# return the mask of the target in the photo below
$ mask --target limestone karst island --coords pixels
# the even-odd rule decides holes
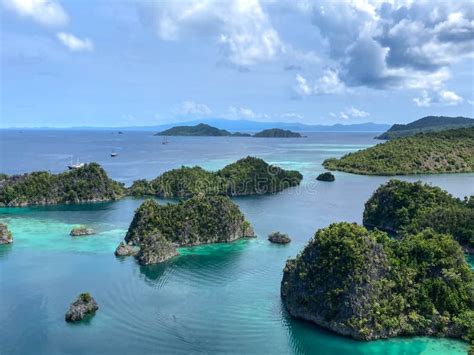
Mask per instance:
[[[199,354],[260,355],[333,354],[474,355],[474,9],[472,1],[337,0],[272,1],[254,0],[140,0],[132,1],[2,0],[0,8],[0,355],[99,354]]]

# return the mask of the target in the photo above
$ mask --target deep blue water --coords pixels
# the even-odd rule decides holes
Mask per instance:
[[[103,353],[128,354],[171,353],[332,354],[345,352],[356,354],[422,354],[464,353],[468,345],[457,341],[431,338],[393,339],[387,341],[359,342],[332,334],[313,325],[291,319],[282,307],[279,295],[280,280],[286,259],[297,254],[317,229],[338,221],[361,222],[364,203],[376,188],[390,178],[362,176],[335,172],[335,183],[315,182],[315,177],[324,170],[321,161],[376,144],[373,133],[314,133],[303,139],[284,139],[209,137],[172,137],[169,145],[161,145],[161,137],[155,137],[149,132],[126,132],[122,135],[109,131],[0,131],[0,171],[11,174],[38,170],[63,171],[70,160],[95,161],[101,164],[111,177],[127,184],[138,178],[152,178],[164,171],[184,165],[200,165],[208,169],[216,169],[247,155],[257,156],[282,167],[300,170],[304,176],[303,185],[274,195],[235,199],[260,237],[254,240],[184,249],[179,257],[161,265],[141,267],[131,258],[122,260],[114,258],[113,251],[123,237],[136,209],[143,200],[128,198],[116,202],[85,205],[0,209],[0,221],[8,223],[15,236],[14,245],[0,247],[0,354]],[[409,181],[420,180],[439,186],[460,197],[474,194],[474,173],[403,177]],[[72,300],[82,291],[91,291],[101,308],[90,321],[75,325],[64,323],[64,314]],[[98,235],[73,239],[67,234],[75,224],[87,224],[99,231]],[[286,246],[268,244],[266,236],[275,229],[290,234],[294,241]],[[109,157],[112,149],[120,154],[115,158]]]

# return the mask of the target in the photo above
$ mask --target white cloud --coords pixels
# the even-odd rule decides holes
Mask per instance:
[[[363,86],[379,89],[419,88],[430,89],[434,86],[439,89],[450,76],[449,70],[452,65],[464,59],[472,59],[474,55],[474,14],[471,3],[467,1],[370,1],[358,0],[341,2],[337,1],[315,0],[311,2],[305,2],[305,6],[300,7],[305,14],[310,14],[313,24],[317,27],[327,46],[329,56],[335,63],[341,81],[347,86]],[[446,101],[457,102],[452,96]]]
[[[58,2],[54,0],[2,0],[5,7],[15,12],[22,17],[28,17],[42,25],[54,27],[57,26],[64,26],[69,22],[69,18],[66,12]]]
[[[298,120],[303,119],[303,115],[296,113],[292,112],[288,112],[280,115],[282,119]]]
[[[93,44],[91,40],[87,38],[83,39],[81,39],[69,33],[62,32],[58,32],[60,33],[57,33],[57,37],[63,45],[64,45],[71,51],[92,51],[94,48]]]
[[[258,0],[235,0],[228,2],[216,0],[184,0],[173,2],[154,2],[148,5],[149,7],[142,10],[141,15],[145,22],[151,23],[160,39],[168,41],[175,41],[183,37],[203,36],[215,40],[221,47],[222,53],[227,62],[240,66],[249,66],[274,59],[279,54],[285,52],[284,46],[277,32],[271,24],[268,16]]]
[[[296,75],[296,83],[295,90],[298,95],[304,97],[304,96],[315,95],[339,94],[347,92],[347,89],[343,82],[340,79],[338,73],[332,69],[328,69],[324,71],[322,76],[316,80],[314,84],[310,84],[306,78],[299,74]]]
[[[224,116],[231,119],[268,119],[269,115],[262,113],[258,113],[249,108],[245,107],[237,107],[231,106],[228,110],[228,114]]]
[[[370,116],[370,113],[367,112],[356,108],[354,107],[349,107],[342,111],[337,114],[332,112],[330,114],[332,117],[341,119],[346,120],[350,119],[351,118],[361,118]]]
[[[186,115],[190,115],[205,116],[209,115],[213,112],[212,111],[207,105],[194,102],[195,101],[187,101],[183,102],[179,111],[180,114]]]
[[[449,90],[439,90],[430,92],[423,90],[420,97],[413,98],[413,100],[416,105],[420,107],[429,107],[434,104],[450,106],[454,106],[459,104],[463,102],[463,98],[454,92]]]

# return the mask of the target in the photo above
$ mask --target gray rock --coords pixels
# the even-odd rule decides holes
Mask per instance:
[[[138,261],[141,265],[146,265],[159,263],[167,260],[179,254],[178,253],[174,244],[164,238],[160,233],[157,233],[152,235],[147,236],[141,243],[140,250],[136,257]]]
[[[88,315],[93,315],[99,309],[98,305],[92,296],[88,293],[81,293],[75,302],[71,304],[69,309],[65,315],[65,320],[68,322],[74,322],[79,321],[83,319]]]
[[[268,237],[268,239],[271,243],[282,244],[286,244],[291,242],[291,238],[286,234],[285,234],[278,232],[273,232],[275,233],[271,233]]]
[[[13,242],[13,239],[12,234],[8,229],[7,225],[2,223],[0,223],[0,245],[3,244],[9,244]]]
[[[79,227],[75,227],[71,230],[70,235],[74,237],[77,236],[84,236],[96,234],[95,230],[92,229],[85,226],[81,226]]]
[[[140,249],[138,246],[134,246],[130,244],[125,244],[125,242],[123,240],[118,246],[115,251],[115,255],[118,256],[134,256],[138,253]]]

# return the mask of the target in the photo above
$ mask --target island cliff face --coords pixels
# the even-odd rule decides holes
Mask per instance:
[[[146,200],[137,210],[125,237],[125,242],[129,245],[141,247],[137,257],[140,263],[146,264],[164,261],[177,254],[176,247],[192,246],[202,244],[231,242],[243,237],[256,237],[251,226],[239,209],[227,196],[196,196],[186,201],[182,201],[177,204],[160,205],[153,200]]]
[[[135,181],[129,189],[129,193],[136,196],[151,195],[168,198],[173,197],[186,198],[198,195],[223,195],[234,196],[266,194],[279,192],[287,188],[299,185],[303,177],[298,171],[287,170],[268,164],[264,160],[249,156],[227,166],[216,172],[210,172],[198,167],[183,167],[166,172],[152,181],[142,180]]]
[[[438,232],[452,235],[468,253],[474,253],[474,196],[462,200],[455,198],[447,192],[438,187],[434,187],[420,182],[413,183],[396,180],[392,180],[378,188],[366,203],[363,216],[363,224],[369,228],[376,228],[400,236],[404,233],[415,233],[429,227]]]
[[[122,197],[125,191],[122,184],[110,179],[100,165],[96,163],[90,163],[81,168],[76,169],[58,174],[52,174],[48,172],[35,172],[27,174],[10,176],[0,181],[0,205],[11,207],[15,207],[33,205],[43,205],[67,203],[76,203],[114,200]]]
[[[474,281],[473,274],[466,262],[461,248],[451,237],[428,230],[396,240],[389,238],[384,232],[376,231],[371,232],[356,224],[338,223],[318,231],[298,257],[287,261],[281,285],[281,294],[284,305],[292,316],[310,321],[337,333],[362,340],[368,340],[400,336],[426,335],[455,337],[470,341],[474,340]]]

